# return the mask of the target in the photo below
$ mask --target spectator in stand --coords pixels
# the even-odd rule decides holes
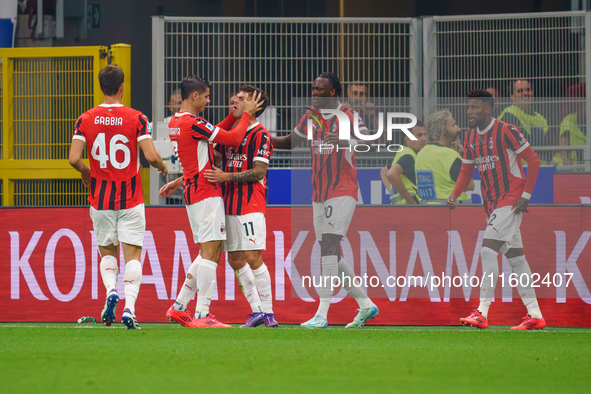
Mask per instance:
[[[369,101],[369,90],[367,84],[356,82],[355,83],[351,83],[348,89],[348,102],[345,104],[356,110],[361,118],[362,118],[368,130],[373,131],[378,127],[378,122],[376,109],[374,103]],[[384,143],[382,140],[380,143]]]
[[[549,127],[546,118],[538,112],[534,111],[532,103],[534,95],[530,82],[524,79],[520,79],[513,82],[511,98],[512,105],[505,108],[498,117],[498,119],[515,126],[523,132],[532,146],[538,146],[553,145],[554,142],[548,134]]]
[[[427,126],[427,144],[417,155],[415,164],[417,187],[420,204],[434,204],[445,205],[447,196],[449,196],[453,190],[461,169],[462,163],[461,153],[453,147],[457,140],[460,133],[460,129],[451,113],[445,110],[433,113],[428,119]],[[463,191],[456,200],[466,203],[471,201]],[[472,179],[465,190],[474,190],[474,184]]]
[[[577,146],[586,145],[587,141],[585,130],[586,120],[585,103],[586,91],[586,87],[585,83],[578,83],[570,87],[565,96],[570,99],[565,103],[564,116],[560,124],[559,131],[559,145],[566,146]],[[557,166],[582,164],[583,160],[583,151],[561,151],[555,155],[552,161]]]
[[[405,145],[401,151],[397,152],[392,162],[382,168],[380,174],[383,182],[386,188],[390,193],[391,204],[418,204],[416,176],[415,169],[415,162],[417,154],[426,144],[426,127],[422,121],[418,120],[416,125],[410,130],[418,140],[412,140],[405,135]]]
[[[167,106],[170,112],[170,115],[164,119],[164,122],[169,123],[173,116],[179,111],[182,101],[181,93],[180,89],[177,89],[172,92]]]

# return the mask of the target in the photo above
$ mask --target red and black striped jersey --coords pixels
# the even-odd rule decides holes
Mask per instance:
[[[467,164],[475,164],[481,177],[481,186],[484,206],[488,216],[497,208],[514,204],[521,196],[524,190],[525,178],[521,161],[517,156],[530,145],[523,134],[516,126],[494,119],[485,130],[470,129],[465,135],[464,148],[464,157],[463,162]]]
[[[190,205],[211,197],[222,197],[221,187],[215,183],[210,183],[203,175],[204,171],[212,168],[215,163],[213,142],[220,129],[207,121],[188,112],[175,113],[169,124],[169,134],[175,152],[183,169],[184,187],[184,200],[186,205]]]
[[[294,132],[303,138],[307,138],[307,128],[308,120],[311,120],[313,131],[312,139],[310,143],[312,158],[312,172],[311,176],[313,191],[312,201],[321,202],[333,198],[344,196],[350,196],[357,199],[358,195],[358,185],[356,176],[355,153],[352,147],[344,148],[328,145],[324,141],[325,136],[331,133],[338,134],[339,130],[339,123],[336,115],[325,115],[313,109],[309,109],[301,119]],[[359,131],[367,130],[363,121],[356,111],[345,105],[339,104],[337,110],[344,112],[350,120],[352,128],[356,121]]]
[[[256,123],[248,127],[246,135],[240,146],[236,147],[232,147],[222,146],[220,150],[222,154],[222,171],[230,173],[240,173],[254,168],[254,161],[260,161],[268,165],[271,154],[273,149],[269,132],[260,123]],[[249,213],[258,212],[265,213],[266,203],[267,173],[264,178],[258,181],[252,182],[225,182],[222,187],[225,205],[226,215],[244,215]]]
[[[147,117],[138,111],[120,104],[102,104],[81,115],[76,122],[73,139],[78,139],[86,142],[90,164],[91,174],[89,202],[96,210],[112,210],[129,209],[144,202],[141,179],[139,172],[138,141],[147,138],[151,138],[151,130]]]

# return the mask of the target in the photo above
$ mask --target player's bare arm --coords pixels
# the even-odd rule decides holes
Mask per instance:
[[[171,195],[182,185],[183,181],[183,177],[180,177],[170,182],[169,182],[162,187],[159,192],[160,197],[165,198],[169,197]]]
[[[256,182],[264,178],[267,170],[267,164],[259,160],[254,162],[254,167],[246,171],[238,173],[227,173],[216,167],[209,170],[204,171],[204,176],[209,182],[218,183],[230,181],[231,182]]]
[[[287,136],[277,137],[272,137],[272,144],[275,149],[284,149],[288,150],[299,146],[303,144],[306,140],[297,134],[292,131]]]
[[[163,175],[167,175],[168,171],[166,163],[162,159],[159,153],[155,149],[152,139],[146,138],[139,141],[138,143],[143,152],[146,159],[150,165],[154,167]]]
[[[81,160],[82,153],[85,147],[85,141],[74,139],[71,145],[71,149],[69,155],[69,161],[70,165],[80,172],[83,184],[87,187],[90,181],[90,168]]]
[[[339,135],[335,133],[330,133],[325,136],[324,141],[328,144],[335,145],[341,147],[348,147],[350,143],[349,140],[343,140],[339,139]]]

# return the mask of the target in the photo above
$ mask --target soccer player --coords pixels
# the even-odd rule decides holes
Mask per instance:
[[[145,229],[145,214],[141,178],[139,172],[138,145],[142,150],[148,162],[163,174],[167,175],[167,167],[154,147],[148,120],[141,112],[125,106],[121,102],[124,85],[124,74],[122,69],[115,65],[108,65],[99,71],[99,85],[104,94],[104,103],[82,114],[75,123],[74,134],[69,155],[69,163],[82,174],[82,180],[85,186],[90,186],[90,213],[96,239],[101,255],[100,272],[108,295],[100,318],[109,327],[115,320],[115,312],[119,299],[116,287],[118,272],[118,247],[120,241],[126,266],[124,277],[125,307],[121,321],[130,329],[140,329],[135,314],[135,306],[142,278],[142,267],[140,261]],[[87,145],[90,168],[85,165],[81,158],[85,145]]]
[[[195,76],[183,78],[181,85],[182,104],[179,111],[169,122],[169,135],[183,169],[184,199],[195,243],[199,243],[200,253],[190,266],[185,280],[175,302],[167,312],[166,317],[182,325],[192,327],[232,327],[216,320],[214,316],[208,313],[215,284],[216,272],[221,252],[221,244],[226,238],[225,215],[221,189],[217,184],[209,182],[204,176],[204,171],[211,169],[215,162],[212,144],[216,143],[229,146],[240,146],[245,136],[250,119],[259,109],[262,104],[257,95],[245,101],[245,108],[238,124],[231,133],[227,131],[236,121],[232,113],[221,123],[216,126],[196,115],[204,111],[209,102],[210,90],[209,81]],[[165,185],[160,192],[162,197],[175,191],[180,185],[180,178]],[[186,311],[187,305],[198,290],[195,320]]]
[[[251,85],[242,85],[238,94],[234,96],[233,115],[237,118],[241,118],[245,105],[245,100],[258,92],[264,103],[255,116],[251,117],[245,138],[240,146],[236,147],[225,146],[220,149],[222,156],[222,169],[215,167],[204,172],[206,179],[211,182],[221,183],[224,195],[227,229],[227,238],[221,247],[228,252],[228,262],[235,271],[241,288],[252,310],[249,320],[241,327],[255,327],[264,323],[268,327],[277,327],[278,323],[274,318],[272,303],[271,281],[269,272],[263,260],[261,251],[266,249],[266,221],[265,217],[267,178],[267,169],[272,150],[271,137],[268,131],[256,120],[269,104],[269,99],[263,91]]]
[[[530,278],[532,274],[528,263],[525,258],[520,230],[523,212],[527,212],[528,203],[534,188],[540,164],[539,159],[520,130],[514,126],[492,118],[494,99],[490,93],[480,90],[469,91],[467,103],[467,114],[471,128],[466,134],[464,141],[464,156],[460,174],[451,196],[447,197],[447,205],[453,210],[456,206],[456,198],[465,188],[472,177],[475,164],[482,180],[481,184],[485,210],[488,217],[481,252],[483,271],[480,293],[480,305],[467,317],[459,320],[462,324],[484,329],[488,326],[488,313],[499,272],[497,257],[500,250],[505,255],[517,278],[521,278],[523,274]],[[510,328],[514,330],[542,329],[546,324],[538,305],[534,289],[530,280],[525,281],[519,280],[516,288],[528,312],[520,325]],[[526,180],[522,167],[521,158],[528,163],[528,172]]]
[[[323,109],[336,109],[344,112],[353,124],[355,111],[351,108],[341,104],[338,99],[341,93],[341,85],[337,75],[328,71],[319,75],[312,84],[313,108],[308,110],[301,119],[298,125],[288,136],[272,138],[273,146],[279,149],[290,149],[304,142],[307,137],[307,124],[309,119],[313,121],[313,140],[311,144],[312,162],[313,212],[315,233],[321,247],[322,284],[317,289],[320,299],[318,310],[313,318],[301,324],[305,328],[324,328],[328,327],[327,316],[333,292],[330,279],[337,276],[344,277],[344,282],[351,284],[355,275],[353,270],[341,255],[340,242],[346,234],[355,209],[358,192],[355,163],[355,154],[352,145],[357,141],[339,140],[338,132],[339,128],[337,116],[324,114],[320,115]],[[368,319],[375,318],[379,313],[377,306],[369,299],[362,287],[345,286],[346,290],[359,304],[359,312],[352,322],[346,328],[361,328]],[[359,116],[358,123],[359,131],[367,131],[363,121]],[[320,124],[316,119],[320,118]]]

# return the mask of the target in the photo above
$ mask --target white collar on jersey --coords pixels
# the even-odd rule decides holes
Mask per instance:
[[[116,103],[114,104],[107,104],[103,103],[98,106],[107,108],[114,107],[122,107],[125,105]]]
[[[328,119],[329,119],[335,115],[333,114],[329,115],[322,113],[323,118]],[[337,101],[338,105],[339,106],[335,109],[340,112],[342,105],[341,103]],[[321,110],[322,112],[322,109]]]
[[[247,128],[247,131],[249,131],[256,127],[256,126],[260,124],[261,123],[257,122],[251,125]]]
[[[191,113],[186,111],[184,112],[176,112],[174,116],[174,117],[178,117],[188,115],[194,115]]]
[[[494,123],[495,119],[496,118],[492,118],[492,119],[488,126],[483,130],[480,130],[477,126],[476,130],[478,134],[482,135],[488,132],[492,127]]]

